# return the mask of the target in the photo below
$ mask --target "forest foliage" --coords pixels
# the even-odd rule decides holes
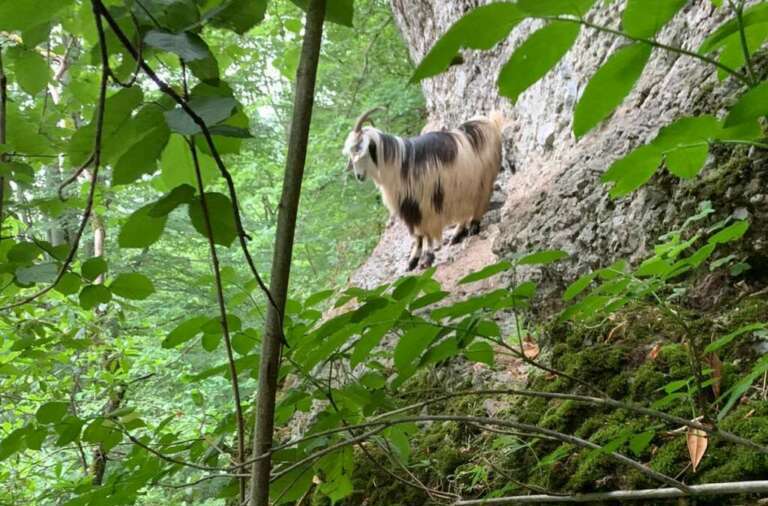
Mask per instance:
[[[242,499],[253,460],[265,458],[237,447],[254,428],[264,312],[271,302],[259,280],[269,273],[305,10],[312,1],[192,0],[0,0],[0,84],[5,99],[0,131],[0,504],[236,504]],[[412,444],[426,423],[454,423],[522,432],[525,438],[498,444],[520,444],[551,470],[576,449],[580,459],[613,461],[653,482],[689,492],[687,482],[638,461],[663,435],[660,422],[684,426],[697,468],[710,439],[764,455],[768,441],[723,429],[738,406],[753,401],[753,385],[768,372],[768,361],[742,349],[744,343],[766,337],[760,317],[703,337],[686,321],[687,280],[700,271],[721,272],[733,281],[750,270],[749,260],[737,252],[751,225],[739,215],[715,219],[710,202],[665,237],[639,266],[615,261],[570,283],[558,303],[564,309],[545,324],[529,318],[537,304],[537,283],[520,279],[519,272],[568,260],[564,251],[522,252],[463,278],[463,286],[503,273],[510,286],[458,300],[433,280],[433,269],[367,290],[344,286],[348,275],[374,245],[386,218],[374,189],[347,183],[339,146],[358,111],[386,103],[385,129],[407,134],[419,130],[424,102],[416,87],[406,85],[447,70],[462,48],[491,49],[527,18],[545,22],[513,54],[499,77],[499,91],[513,102],[558,63],[582,30],[597,29],[627,40],[592,77],[574,111],[573,132],[579,138],[605,121],[630,92],[654,51],[670,51],[702,61],[744,89],[726,115],[680,118],[606,170],[604,177],[613,198],[630,194],[663,168],[682,179],[698,176],[715,144],[766,149],[763,119],[767,112],[765,71],[752,63],[768,36],[768,3],[729,3],[733,14],[695,52],[662,44],[654,37],[688,2],[627,1],[620,30],[590,23],[591,8],[611,8],[592,0],[522,0],[479,6],[456,23],[413,70],[384,0],[329,1],[306,173],[293,258],[290,298],[281,309],[283,350],[272,462],[270,496],[276,505],[353,501],[363,463],[438,502],[461,504],[462,496],[501,492],[474,487],[437,491],[417,477],[434,467]],[[629,425],[617,434],[579,437],[511,417],[491,418],[468,412],[429,414],[428,407],[447,400],[440,396],[409,404],[402,393],[440,366],[457,360],[493,367],[505,355],[568,384],[567,392],[509,391],[497,394],[547,398],[555,394],[577,403],[616,408],[653,421],[653,426]],[[672,320],[684,345],[685,370],[641,399],[623,400],[572,370],[562,370],[526,350],[527,339],[546,340],[548,324],[593,325],[630,310],[650,307]],[[732,376],[724,379],[712,356],[727,360]],[[455,397],[493,395],[493,392],[449,392]],[[553,438],[563,446],[536,446]]]

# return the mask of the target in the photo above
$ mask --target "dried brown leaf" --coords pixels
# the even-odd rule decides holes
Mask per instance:
[[[660,352],[661,348],[661,343],[656,343],[649,352],[648,355],[648,359],[654,361],[656,360]]]
[[[708,444],[708,438],[707,433],[699,429],[689,428],[687,434],[687,445],[693,471],[695,472],[698,466],[706,452]]]
[[[707,356],[707,361],[709,365],[713,370],[712,375],[713,380],[712,387],[713,392],[715,397],[719,397],[721,392],[721,387],[723,372],[723,364],[715,352]]]
[[[532,360],[538,357],[540,353],[540,349],[538,345],[528,336],[523,343],[523,351],[526,357]]]

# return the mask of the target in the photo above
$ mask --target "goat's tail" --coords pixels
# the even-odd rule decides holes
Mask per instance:
[[[509,119],[505,117],[503,113],[499,110],[494,110],[489,114],[488,119],[491,124],[495,126],[500,134],[503,134],[504,130],[510,125]]]

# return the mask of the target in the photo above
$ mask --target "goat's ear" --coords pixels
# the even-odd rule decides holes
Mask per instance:
[[[376,143],[372,140],[374,139],[369,139],[368,149],[368,153],[374,165],[378,166],[378,155]]]

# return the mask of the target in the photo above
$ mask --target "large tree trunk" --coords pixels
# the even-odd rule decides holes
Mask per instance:
[[[453,126],[475,115],[499,108],[513,121],[506,140],[506,161],[517,169],[508,181],[505,202],[494,250],[502,256],[517,252],[555,248],[572,253],[572,260],[561,264],[541,281],[551,289],[590,268],[605,265],[618,258],[639,259],[646,255],[659,234],[693,211],[699,199],[711,198],[717,210],[725,214],[737,210],[753,219],[752,233],[764,228],[768,215],[764,178],[766,157],[750,152],[746,163],[729,171],[722,170],[724,151],[696,182],[679,183],[668,176],[655,177],[652,182],[630,196],[617,201],[611,200],[599,177],[614,160],[655,136],[659,128],[684,115],[719,112],[724,99],[739,90],[730,80],[720,84],[712,67],[693,59],[656,50],[637,86],[614,116],[577,142],[570,130],[574,106],[589,79],[612,52],[625,41],[584,28],[576,44],[555,69],[521,96],[515,106],[499,95],[496,83],[500,69],[520,42],[541,24],[527,21],[515,29],[506,41],[487,52],[464,51],[465,62],[422,84],[431,121]],[[440,36],[467,11],[487,0],[391,0],[396,20],[417,64]],[[706,35],[725,18],[724,9],[717,10],[707,1],[696,1],[686,6],[658,36],[661,41],[695,50]],[[614,2],[609,8],[598,2],[600,12],[589,13],[596,23],[618,27],[625,2]],[[751,256],[763,258],[767,249],[764,240],[747,241]]]

